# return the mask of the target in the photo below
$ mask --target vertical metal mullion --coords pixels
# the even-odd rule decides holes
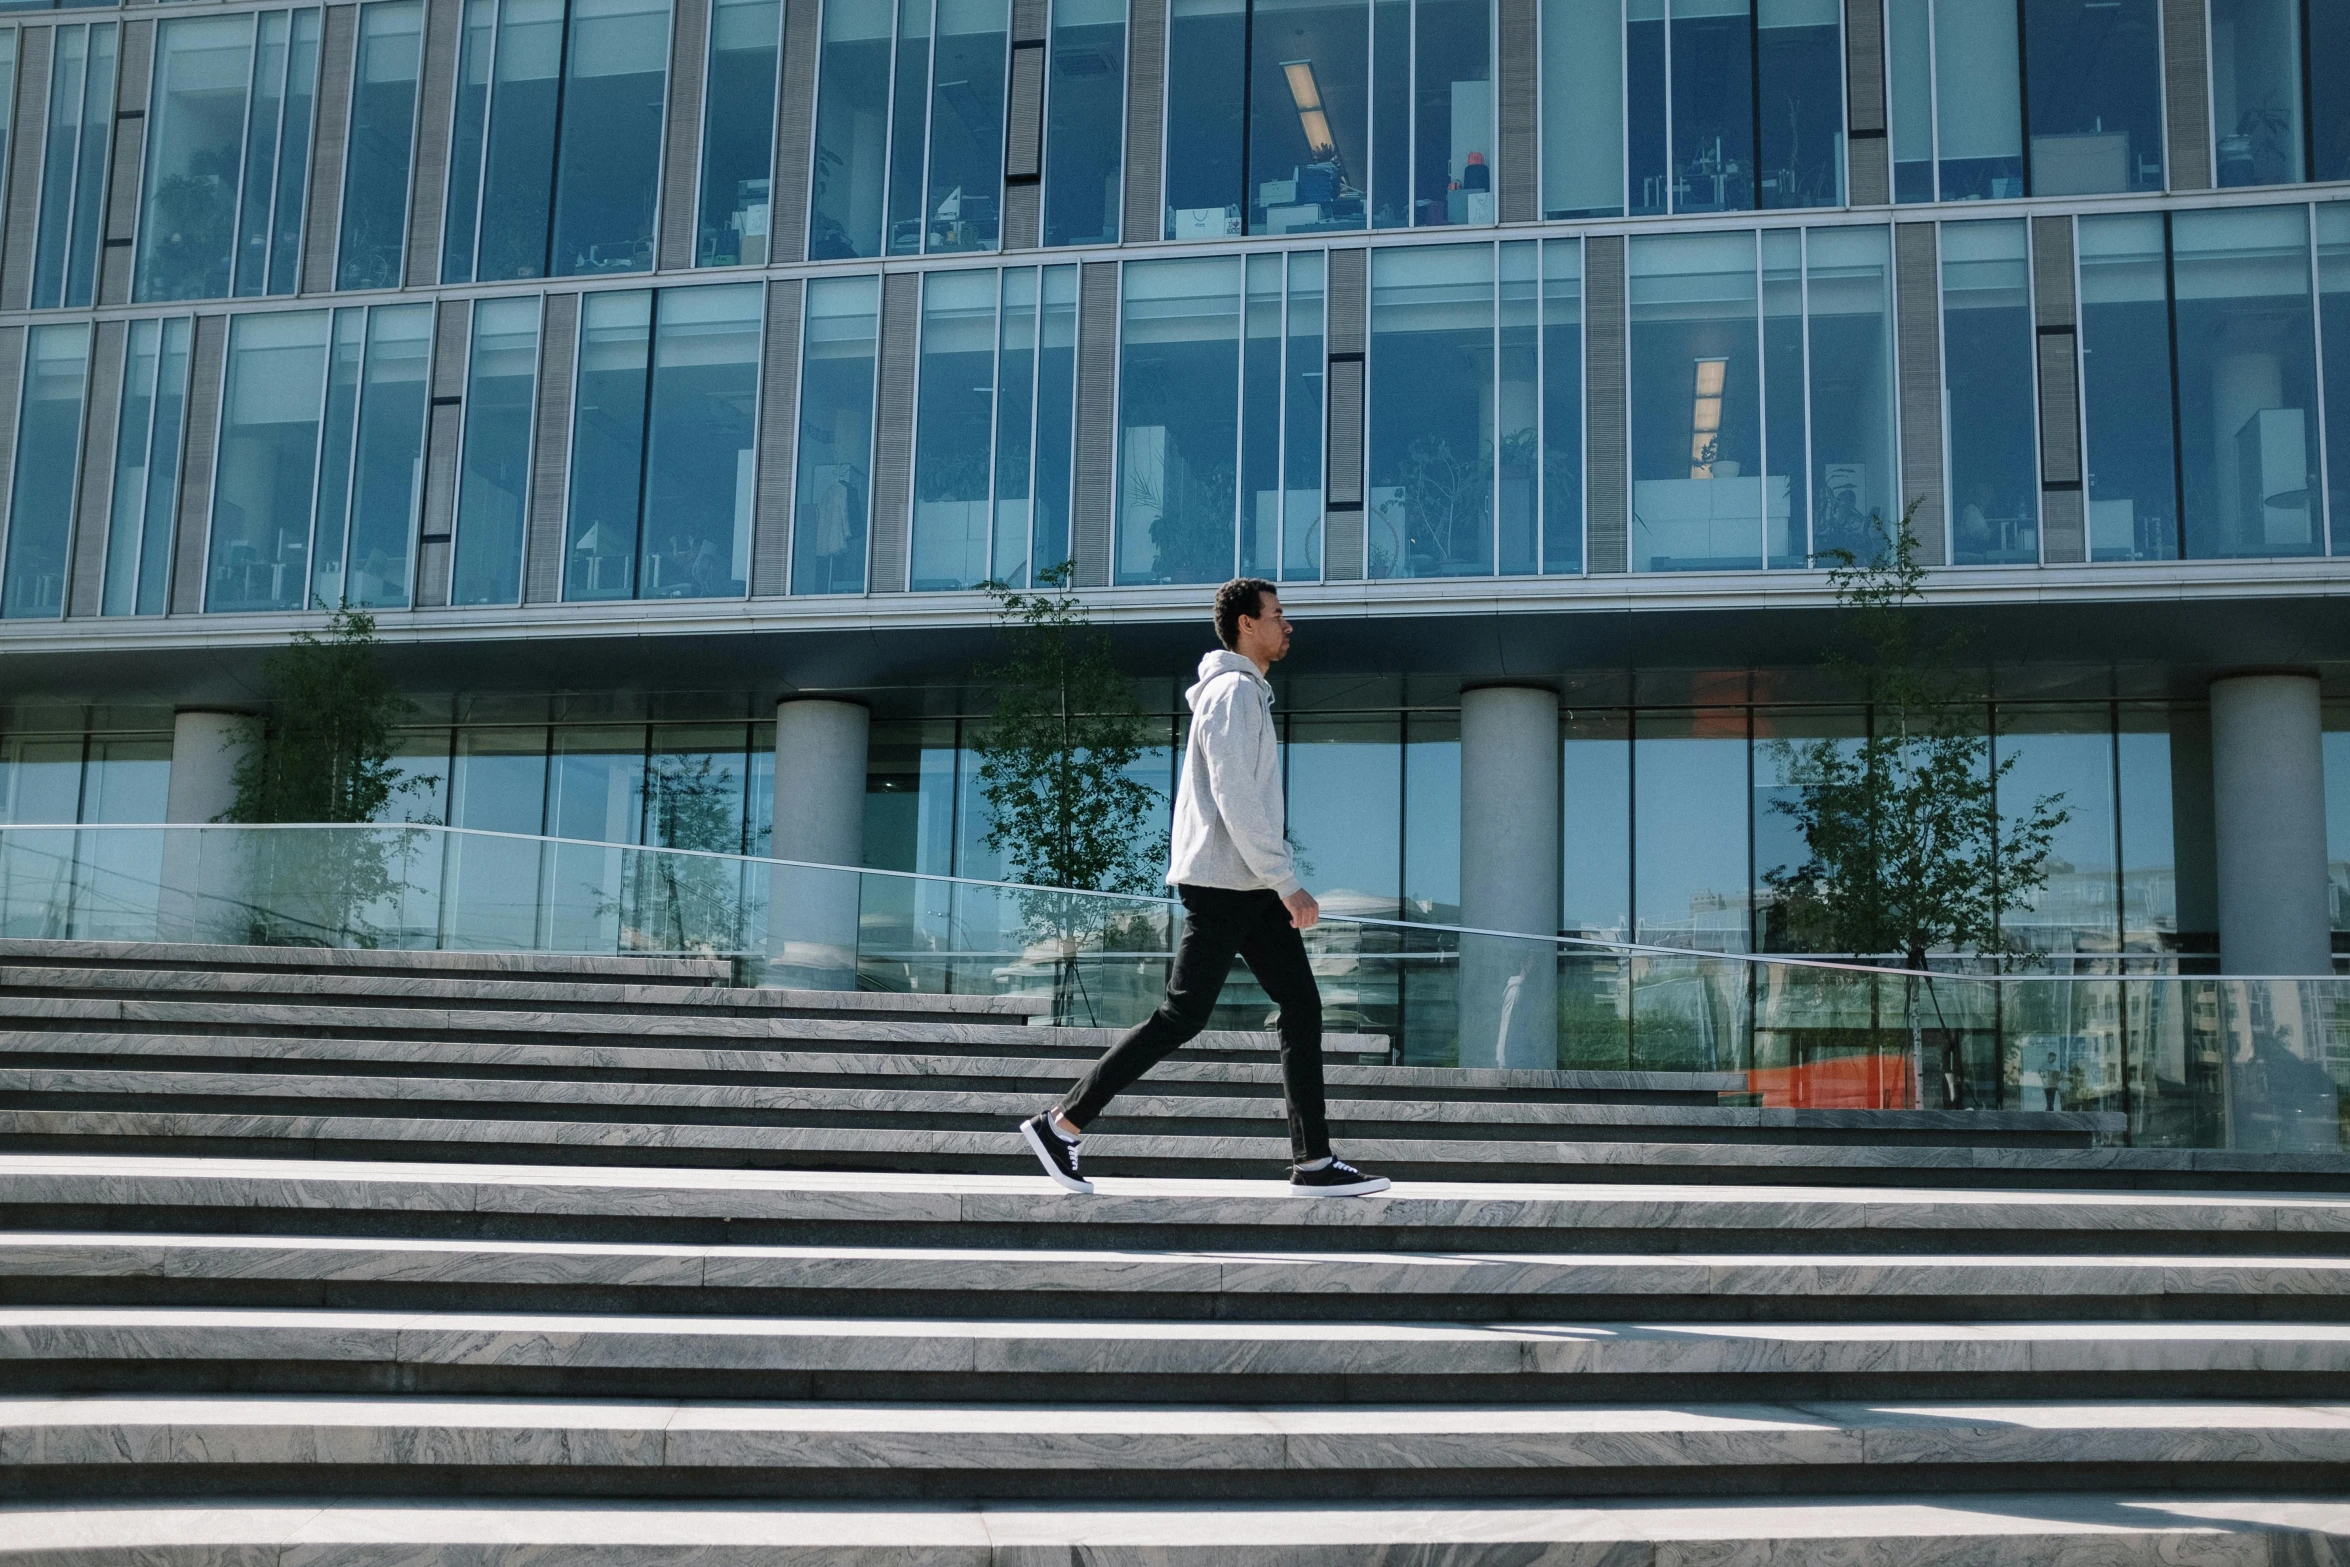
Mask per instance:
[[[1534,431],[1536,438],[1531,515],[1536,578],[1546,575],[1547,563],[1546,461],[1548,428],[1546,313],[1548,241],[1536,241],[1533,252],[1532,331],[1535,367],[1534,390]]]
[[[1417,83],[1417,0],[1410,0],[1407,10],[1406,69],[1407,138],[1405,170],[1406,229],[1419,226],[1416,192],[1417,159],[1419,147],[1417,115],[1418,106]]]
[[[1759,0],[1748,0],[1749,30],[1750,142],[1749,166],[1751,186],[1749,210],[1763,210],[1761,185],[1761,95]],[[1842,39],[1841,16],[1839,12],[1839,43]]]
[[[1505,286],[1504,272],[1499,265],[1499,242],[1488,243],[1489,255],[1489,275],[1492,280],[1492,305],[1489,317],[1489,349],[1491,364],[1489,391],[1492,434],[1491,470],[1496,480],[1488,483],[1488,515],[1486,525],[1492,577],[1500,577],[1499,496],[1500,447],[1502,438],[1503,318],[1505,313],[1502,293]],[[1539,254],[1537,250],[1536,270],[1539,277]]]
[[[1234,258],[1238,264],[1238,303],[1236,355],[1236,402],[1240,416],[1236,421],[1232,502],[1232,523],[1228,537],[1228,557],[1238,575],[1239,542],[1246,491],[1243,487],[1245,471],[1245,445],[1250,413],[1248,359],[1250,295],[1247,255]]]
[[[2030,218],[2022,219],[2025,239],[2024,278],[2026,297],[2026,318],[2032,346],[2030,389],[2033,416],[2034,484],[2031,492],[2035,513],[2035,549],[2044,564],[2046,545],[2046,492],[2039,479],[2046,471],[2044,464],[2044,433],[2041,425],[2042,401],[2039,368],[2038,268],[2034,260],[2034,235]],[[2087,554],[2086,468],[2085,453],[2079,463],[2084,535],[2084,560]],[[2072,331],[2076,345],[2076,389],[2080,331],[2077,283],[2074,296]],[[1945,524],[1955,532],[1955,509],[1949,511]],[[1937,235],[1937,267],[1939,271],[1943,252]],[[1945,462],[1946,482],[1952,467],[1946,450]],[[1946,425],[1950,400],[1946,392],[1944,400]],[[1944,375],[1948,376],[1949,358],[1944,352]]]
[[[2121,789],[2121,758],[2119,742],[2119,701],[2108,701],[2109,792],[2113,818],[2112,845],[2114,860],[2113,887],[2116,899],[2113,929],[2115,944],[2115,971],[2117,975],[2125,970],[2126,932],[2126,868],[2124,858]],[[2126,990],[2125,986],[2120,1000],[2126,1040]]]
[[[1617,52],[1619,72],[1619,103],[1622,107],[1620,115],[1623,142],[1618,170],[1622,212],[1629,217],[1633,209],[1629,197],[1630,169],[1630,128],[1631,98],[1629,84],[1629,53],[1628,0],[1619,0]]]
[[[308,544],[303,566],[304,581],[301,602],[297,607],[305,611],[309,608],[322,520],[322,488],[324,476],[324,455],[328,441],[336,358],[338,323],[352,307],[328,310],[326,339],[319,407],[318,433],[314,440]],[[225,399],[228,374],[234,363],[223,371],[223,394]],[[235,284],[232,265],[231,288]],[[356,424],[356,411],[354,407],[354,435]]]
[[[1933,227],[1935,245],[1933,279],[1935,306],[1940,408],[1938,423],[1942,487],[1944,491],[1942,561],[1947,566],[1955,561],[1955,491],[1950,434],[1951,403],[1949,346],[1947,340],[1947,302],[1944,284],[1945,264],[1944,224],[1936,222]],[[2028,318],[2032,307],[2029,253],[2029,227],[2026,223],[2026,307]],[[2037,460],[2037,387],[2033,397],[2035,420],[2035,456]],[[1894,281],[1898,289],[1898,264]],[[1898,297],[1894,303],[1898,322]],[[1896,495],[1906,492],[1906,485]]]
[[[542,237],[542,277],[553,276],[556,218],[561,209],[562,135],[569,80],[569,46],[572,17],[572,4],[565,0],[557,56],[555,106],[550,135],[550,178],[552,186],[546,229]],[[486,164],[489,141],[485,125],[484,154]],[[640,507],[639,530],[641,534],[641,503],[642,481],[640,471]],[[632,584],[634,579],[634,566],[632,561]]]
[[[1758,382],[1759,471],[1762,485],[1758,513],[1758,553],[1761,569],[1770,569],[1769,530],[1770,420],[1767,275],[1762,247],[1763,231],[1754,231],[1752,255],[1752,275],[1756,284],[1756,314],[1755,318]]]
[[[1288,536],[1287,495],[1287,441],[1289,430],[1287,411],[1291,296],[1289,272],[1295,252],[1283,252],[1281,274],[1282,288],[1276,358],[1278,375],[1276,404],[1277,420],[1275,491],[1276,502],[1273,556],[1270,573],[1275,582],[1283,580]],[[1327,294],[1327,273],[1325,269],[1324,293]]]

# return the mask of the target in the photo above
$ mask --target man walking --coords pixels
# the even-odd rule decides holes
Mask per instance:
[[[1070,1192],[1093,1190],[1080,1173],[1078,1140],[1114,1097],[1205,1027],[1235,957],[1243,958],[1279,1011],[1280,1054],[1294,1157],[1290,1189],[1300,1195],[1351,1196],[1383,1191],[1391,1184],[1332,1157],[1325,1124],[1320,997],[1300,933],[1318,922],[1319,904],[1298,882],[1287,837],[1279,754],[1271,713],[1270,666],[1288,653],[1291,631],[1272,583],[1244,577],[1218,589],[1213,615],[1221,648],[1202,657],[1198,682],[1185,693],[1193,718],[1174,807],[1169,882],[1175,886],[1188,916],[1163,1001],[1150,1017],[1122,1037],[1057,1106],[1022,1122],[1021,1134],[1049,1175]]]

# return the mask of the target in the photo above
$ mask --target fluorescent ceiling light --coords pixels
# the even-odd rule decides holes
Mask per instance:
[[[1312,62],[1308,60],[1283,62],[1281,68],[1299,116],[1302,130],[1312,157],[1319,161],[1335,155],[1335,143],[1322,102]]]

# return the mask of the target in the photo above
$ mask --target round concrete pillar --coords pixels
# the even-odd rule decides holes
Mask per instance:
[[[2218,919],[2222,973],[2234,975],[2320,975],[2332,972],[2319,682],[2313,674],[2261,673],[2221,677],[2211,685],[2211,735]]]
[[[1558,699],[1552,691],[1525,687],[1484,687],[1462,693],[1460,862],[1461,922],[1488,931],[1521,932],[1534,939],[1464,938],[1461,960],[1461,1065],[1550,1068],[1557,1062],[1556,935],[1560,894],[1560,829]]]
[[[776,865],[769,879],[769,983],[830,990],[855,989],[865,796],[870,715],[863,706],[834,700],[798,699],[777,704],[772,856],[802,865]]]
[[[259,716],[239,712],[190,710],[175,713],[172,752],[167,784],[166,823],[199,824],[216,821],[233,806],[235,797],[234,772],[250,746],[259,743],[264,723]]]

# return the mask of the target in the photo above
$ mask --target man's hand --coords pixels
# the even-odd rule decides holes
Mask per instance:
[[[1311,894],[1301,888],[1283,900],[1283,905],[1290,913],[1293,927],[1302,931],[1315,927],[1319,918],[1319,904]]]

